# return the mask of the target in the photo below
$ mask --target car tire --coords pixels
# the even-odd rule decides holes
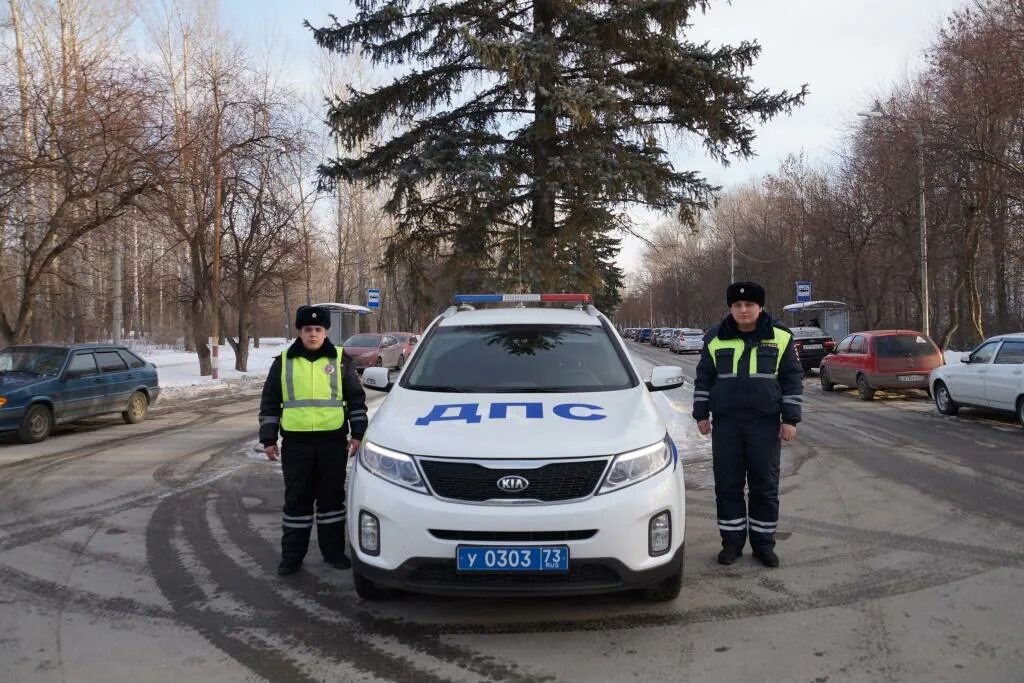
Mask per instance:
[[[149,401],[145,393],[140,391],[134,391],[129,398],[127,409],[121,413],[123,420],[129,424],[136,424],[142,422],[148,413]]]
[[[683,567],[681,564],[679,569],[673,574],[654,585],[637,591],[637,596],[641,601],[648,602],[666,602],[674,600],[678,597],[681,591],[683,575]]]
[[[46,440],[51,433],[54,423],[53,413],[47,405],[37,403],[30,406],[26,411],[19,426],[18,434],[20,442],[28,444],[40,442]]]
[[[875,393],[875,389],[871,388],[865,375],[862,374],[857,376],[856,385],[858,393],[858,397],[862,400],[867,401],[871,401],[874,397]]]
[[[828,379],[828,374],[826,368],[821,366],[819,374],[819,380],[822,391],[829,392],[834,391],[836,385]]]
[[[1023,428],[1024,426],[1024,396],[1017,399],[1017,418]]]
[[[399,356],[396,367],[396,370],[400,370],[403,368],[405,360],[404,354]]]
[[[952,398],[946,386],[942,381],[937,381],[933,391],[936,408],[942,415],[956,415],[959,410],[959,406]]]
[[[376,601],[387,600],[393,596],[393,591],[378,585],[364,575],[354,570],[352,574],[354,591],[360,599],[368,601]]]

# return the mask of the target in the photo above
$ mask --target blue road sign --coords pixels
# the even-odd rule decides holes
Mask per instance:
[[[376,309],[380,307],[380,288],[369,288],[367,291],[367,308]]]
[[[796,302],[807,302],[811,301],[811,281],[796,281]]]

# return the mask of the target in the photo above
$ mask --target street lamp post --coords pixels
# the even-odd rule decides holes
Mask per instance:
[[[919,198],[918,212],[920,240],[921,303],[922,331],[926,336],[930,336],[930,309],[928,275],[928,240],[926,212],[924,153],[924,143],[923,128],[919,122],[903,117],[886,114],[880,111],[868,111],[858,112],[858,116],[869,118],[887,118],[912,124],[914,128],[913,132],[917,146],[917,163],[918,167],[917,187]]]

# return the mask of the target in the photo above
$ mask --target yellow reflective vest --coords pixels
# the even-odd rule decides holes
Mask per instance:
[[[281,377],[283,402],[280,428],[285,431],[302,432],[335,431],[343,427],[345,420],[344,402],[341,387],[342,363],[342,350],[338,348],[336,358],[322,357],[312,361],[300,356],[290,357],[286,354],[281,355],[282,367]]]
[[[760,340],[759,344],[749,355],[747,373],[750,378],[777,378],[783,353],[792,338],[792,333],[772,326],[773,335],[771,339]],[[740,361],[745,348],[745,341],[740,338],[722,340],[716,336],[708,344],[708,351],[714,363],[718,379],[737,377],[740,372]]]

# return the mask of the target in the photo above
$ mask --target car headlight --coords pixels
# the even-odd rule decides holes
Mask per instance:
[[[428,492],[424,482],[412,457],[365,441],[360,447],[358,458],[360,464],[368,471],[390,482],[417,492],[427,494]]]
[[[600,494],[616,491],[654,476],[669,466],[672,461],[671,449],[667,439],[650,446],[616,456],[598,492]]]

